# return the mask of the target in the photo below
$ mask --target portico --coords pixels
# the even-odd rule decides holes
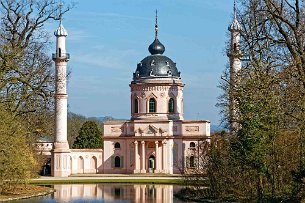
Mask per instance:
[[[170,168],[171,162],[168,157],[167,154],[168,154],[170,149],[167,144],[167,140],[165,139],[156,140],[152,139],[148,139],[144,140],[136,140],[132,143],[134,143],[134,152],[135,168],[132,173],[168,173],[168,169]]]

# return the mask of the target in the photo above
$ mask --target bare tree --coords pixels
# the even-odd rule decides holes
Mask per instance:
[[[50,43],[49,36],[45,29],[45,24],[51,20],[58,20],[60,3],[53,0],[1,0],[0,3],[0,68],[0,101],[5,107],[17,116],[25,116],[25,119],[29,121],[33,120],[33,116],[41,115],[46,112],[50,111],[53,107],[54,81],[54,71],[52,68],[52,62],[48,52]],[[68,6],[61,12],[63,13],[69,10],[72,6]],[[45,116],[42,120],[48,116]]]

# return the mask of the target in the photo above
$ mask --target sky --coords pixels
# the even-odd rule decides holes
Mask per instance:
[[[228,33],[227,28],[232,19],[233,5],[233,0],[85,0],[74,0],[76,6],[63,16],[63,24],[68,32],[67,40],[67,51],[71,56],[68,66],[69,75],[68,84],[68,111],[90,117],[110,116],[121,119],[130,119],[130,83],[137,64],[144,58],[149,55],[148,46],[154,41],[155,10],[158,9],[159,40],[165,45],[166,50],[164,54],[177,63],[177,68],[181,73],[181,77],[185,85],[184,92],[184,119],[189,120],[199,119],[210,120],[213,125],[219,125],[221,116],[219,108],[215,106],[217,102],[217,97],[223,93],[218,87],[221,75],[228,63],[228,59],[225,53],[225,47],[228,40]],[[57,28],[59,22],[54,22],[47,28],[53,31]],[[52,47],[55,53],[55,36],[52,40]],[[65,4],[71,1],[66,0]]]

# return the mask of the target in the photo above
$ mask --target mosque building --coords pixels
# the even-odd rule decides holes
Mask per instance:
[[[208,145],[210,141],[210,122],[207,120],[184,120],[183,95],[183,91],[184,85],[179,71],[175,63],[168,57],[164,55],[165,50],[165,46],[159,41],[157,15],[156,14],[155,33],[155,39],[148,48],[150,54],[138,63],[131,82],[129,86],[131,91],[131,116],[130,120],[120,121],[113,120],[104,123],[104,131],[103,135],[104,145],[104,149],[70,149],[67,139],[67,104],[66,77],[66,69],[70,56],[66,51],[65,41],[68,34],[61,22],[55,33],[56,39],[56,52],[53,56],[56,70],[56,95],[55,93],[56,113],[55,140],[54,140],[51,158],[52,172],[53,176],[64,177],[74,174],[91,173],[114,174],[156,173],[163,174],[175,174],[188,169],[194,169],[199,167],[197,153],[198,155],[199,145]],[[236,28],[231,30],[235,32]]]

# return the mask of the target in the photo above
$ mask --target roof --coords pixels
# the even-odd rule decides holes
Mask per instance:
[[[241,31],[242,30],[241,26],[236,17],[237,16],[235,16],[231,24],[228,28],[229,31]]]
[[[42,142],[47,143],[54,142],[54,137],[52,136],[47,135],[44,135],[40,136],[38,139],[37,137],[37,142]]]
[[[180,73],[177,68],[175,63],[168,57],[164,55],[163,54],[165,50],[165,48],[163,44],[156,38],[155,39],[148,49],[151,54],[143,59],[140,63],[137,64],[137,68],[133,75],[133,79],[135,80],[143,78],[156,78],[160,77],[175,78],[180,78]]]
[[[139,63],[138,63],[136,71],[134,74],[134,79],[141,78],[146,77],[144,78],[150,77],[152,78],[161,76],[162,77],[179,77],[180,79],[180,73],[177,68],[175,63],[169,58],[166,56],[159,54],[154,54],[156,55],[151,55],[146,57]]]
[[[54,35],[57,37],[61,36],[65,36],[65,38],[68,34],[66,30],[62,24],[63,23],[60,23],[58,28],[55,30]]]

